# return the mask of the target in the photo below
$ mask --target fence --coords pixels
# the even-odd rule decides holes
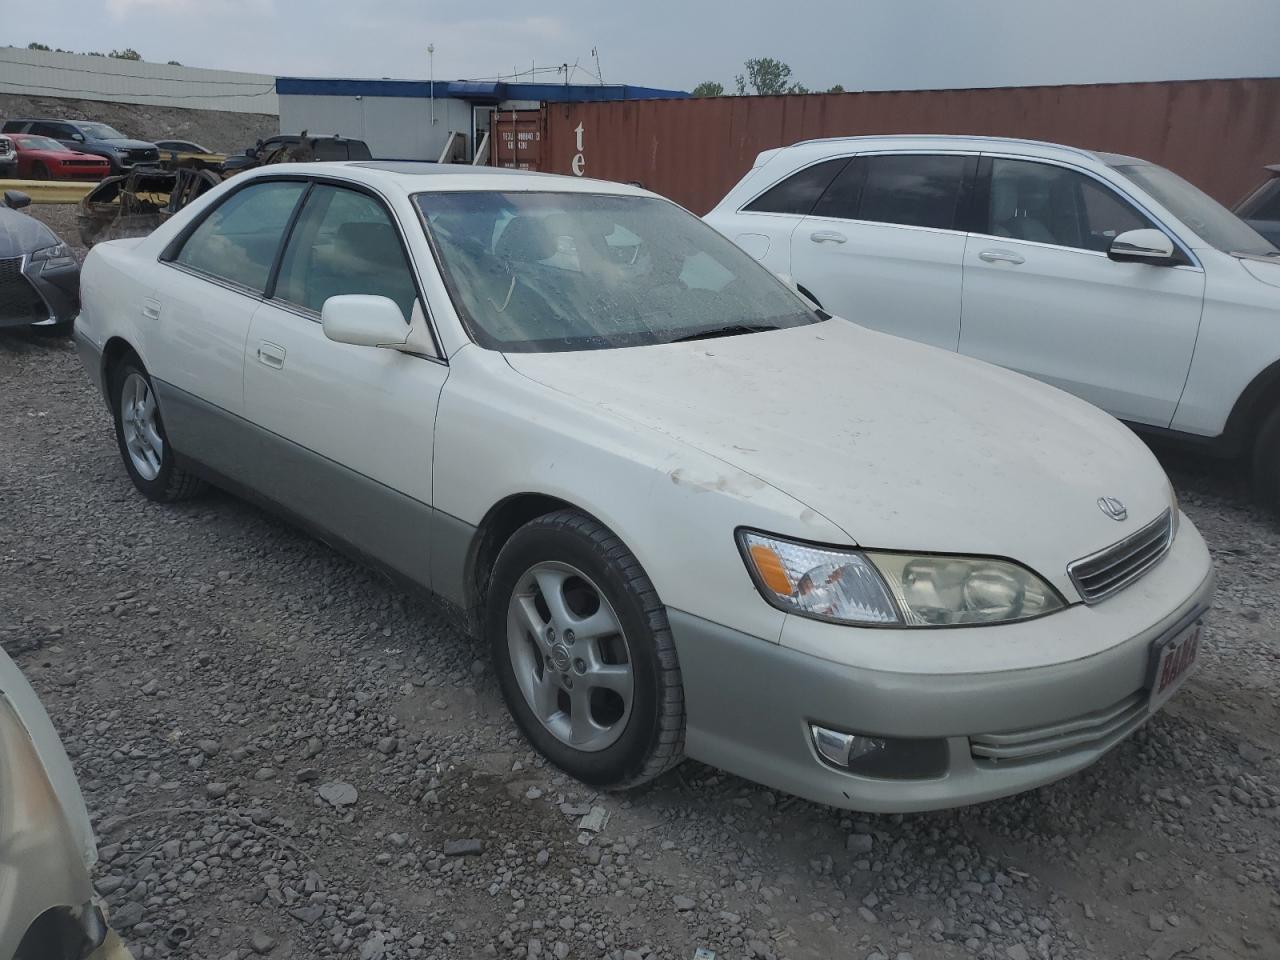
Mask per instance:
[[[1280,78],[1096,85],[688,99],[545,105],[546,128],[540,170],[641,183],[701,214],[707,212],[750,167],[758,152],[806,139],[831,136],[904,133],[942,133],[1025,137],[1141,157],[1167,166],[1230,206],[1262,179],[1264,164],[1280,162]]]

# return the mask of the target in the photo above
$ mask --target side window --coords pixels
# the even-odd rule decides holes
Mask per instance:
[[[1029,161],[994,158],[991,162],[988,215],[988,231],[991,235],[1104,252],[1117,234],[1130,230],[1154,226],[1150,220],[1112,190],[1089,176],[1063,167]]]
[[[31,124],[29,132],[34,135],[50,137],[56,139],[67,139],[70,135],[54,124],[39,122]]]
[[[1250,219],[1259,220],[1280,220],[1280,176],[1266,183],[1250,201],[1248,212],[1242,215]]]
[[[347,294],[368,294],[388,297],[397,303],[407,321],[417,296],[413,275],[391,216],[380,202],[361,192],[320,184],[310,194],[287,245],[274,293],[279,298],[319,313],[328,297]]]
[[[960,155],[877,155],[865,157],[866,173],[858,205],[857,220],[946,229],[954,228],[966,158]]]
[[[849,158],[838,158],[816,164],[799,171],[777,184],[746,206],[744,210],[754,212],[787,213],[804,216],[809,214],[816,202],[839,172],[849,163]]]
[[[264,290],[287,223],[307,184],[295,181],[276,181],[255,184],[235,192],[211,212],[189,236],[175,258],[176,262],[201,272],[233,282],[260,293]]]

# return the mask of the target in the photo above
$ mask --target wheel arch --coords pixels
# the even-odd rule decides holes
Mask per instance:
[[[516,531],[535,518],[562,510],[574,510],[603,523],[589,511],[562,498],[541,493],[528,491],[510,495],[502,499],[488,510],[477,527],[464,559],[463,586],[465,612],[470,626],[478,630],[481,625],[483,607],[493,566],[502,548]]]
[[[108,339],[103,348],[101,362],[102,383],[107,387],[108,404],[114,409],[115,400],[111,396],[111,392],[109,388],[111,371],[127,357],[132,356],[141,359],[137,351],[125,338],[118,336],[113,336]]]
[[[1258,431],[1270,413],[1280,407],[1280,360],[1276,360],[1257,374],[1239,395],[1227,419],[1222,436],[1228,452],[1238,455],[1250,453]]]

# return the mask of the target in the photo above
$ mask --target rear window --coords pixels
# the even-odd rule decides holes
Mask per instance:
[[[831,182],[849,162],[849,158],[843,157],[821,162],[805,168],[793,174],[772,187],[745,207],[745,211],[794,214],[801,216],[808,215]]]
[[[187,238],[176,258],[176,262],[205,274],[226,280],[258,293],[263,292],[286,226],[306,184],[295,181],[275,181],[255,184],[235,192],[212,211]]]

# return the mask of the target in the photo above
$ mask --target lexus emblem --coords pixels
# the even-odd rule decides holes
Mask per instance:
[[[1097,500],[1097,504],[1104,514],[1116,521],[1124,521],[1127,517],[1127,509],[1121,501],[1112,497],[1101,497]]]

